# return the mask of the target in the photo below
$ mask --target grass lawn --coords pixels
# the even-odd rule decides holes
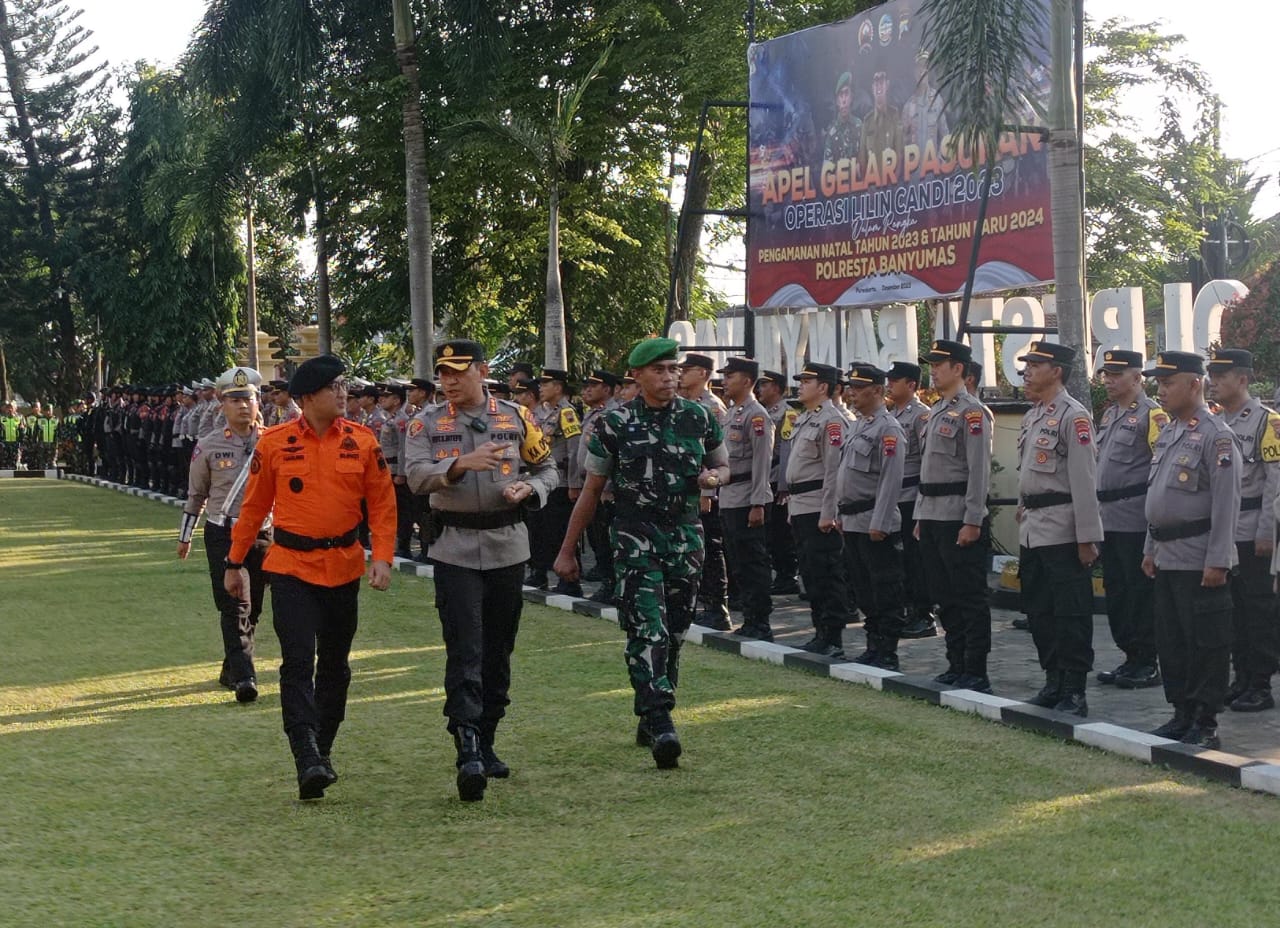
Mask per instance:
[[[260,631],[258,703],[239,707],[216,682],[221,645],[201,546],[184,565],[174,557],[178,510],[77,484],[33,480],[0,482],[0,925],[7,926],[645,926],[1199,926],[1269,924],[1280,897],[1271,869],[1280,802],[892,696],[690,646],[677,721],[686,748],[680,770],[662,772],[635,746],[620,633],[606,622],[528,606],[515,659],[514,701],[498,744],[514,778],[492,784],[483,803],[459,804],[441,708],[444,655],[429,582],[397,575],[388,594],[364,589],[348,718],[333,755],[342,778],[321,803],[299,804],[277,702],[278,648],[267,620]]]

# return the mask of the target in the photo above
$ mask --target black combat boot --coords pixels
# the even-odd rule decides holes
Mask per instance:
[[[245,704],[253,702],[258,698],[258,691],[256,680],[252,675],[236,683],[235,688],[235,698],[238,703]]]
[[[1230,684],[1223,700],[1225,705],[1230,707],[1236,699],[1240,697],[1249,688],[1246,682],[1242,676],[1237,675]]]
[[[1217,730],[1217,721],[1216,714],[1209,711],[1206,706],[1200,705],[1197,711],[1193,714],[1194,722],[1181,739],[1181,743],[1205,748],[1211,750],[1220,750],[1221,744]]]
[[[1036,695],[1026,701],[1030,705],[1045,708],[1053,708],[1059,703],[1062,697],[1062,674],[1057,671],[1045,671],[1045,684]]]
[[[645,719],[645,726],[651,738],[651,751],[658,769],[673,769],[678,767],[678,759],[683,751],[669,713],[665,709],[648,713]]]
[[[454,734],[455,745],[457,750],[457,787],[460,800],[470,802],[482,800],[487,782],[486,774],[479,733],[473,726],[459,723]]]
[[[882,669],[893,671],[900,671],[898,652],[898,638],[883,635],[878,637],[877,644],[877,660],[876,665]]]
[[[937,636],[937,631],[933,611],[920,612],[913,607],[908,607],[904,625],[900,637],[904,639],[917,639]]]
[[[1061,674],[1061,689],[1059,702],[1052,707],[1056,711],[1083,717],[1088,717],[1088,707],[1085,694],[1087,673],[1078,671],[1068,671]]]
[[[637,723],[635,738],[635,744],[640,747],[651,748],[653,743],[653,737],[648,728],[645,718],[642,716]]]
[[[1112,671],[1101,671],[1096,674],[1096,680],[1103,685],[1109,685],[1116,684],[1119,677],[1126,675],[1134,665],[1127,659]]]
[[[532,587],[539,590],[546,590],[548,586],[548,582],[547,571],[534,568],[531,567],[524,581],[524,585]]]
[[[495,737],[498,720],[482,720],[479,728],[480,748],[486,776],[492,778],[504,779],[509,777],[511,772],[509,766],[496,755],[494,748]]]
[[[1262,687],[1252,687],[1241,694],[1231,702],[1230,709],[1235,712],[1258,712],[1274,708],[1275,702],[1270,686]]]
[[[717,631],[731,631],[733,627],[726,610],[722,608],[705,608],[699,612],[695,621],[699,625]]]
[[[295,759],[299,789],[299,800],[312,800],[322,798],[327,787],[333,783],[329,770],[324,766],[317,743],[316,734],[312,728],[303,726],[289,732],[290,745]]]
[[[1118,688],[1125,689],[1139,689],[1153,687],[1161,684],[1162,680],[1158,667],[1153,663],[1147,664],[1131,663],[1123,673],[1117,672],[1114,681]]]
[[[329,774],[332,784],[338,782],[338,775],[332,763],[331,757],[333,744],[336,738],[337,724],[322,723],[317,735],[317,746],[322,764]]]
[[[1191,704],[1183,703],[1175,705],[1174,716],[1167,722],[1149,733],[1155,736],[1175,740],[1181,740],[1192,727]]]
[[[963,670],[954,663],[949,665],[948,669],[944,672],[939,674],[933,678],[935,682],[942,685],[953,686],[964,675]]]

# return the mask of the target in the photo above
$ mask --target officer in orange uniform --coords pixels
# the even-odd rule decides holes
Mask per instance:
[[[254,452],[239,521],[235,523],[223,581],[229,594],[243,600],[248,593],[248,575],[243,563],[267,514],[273,512],[274,542],[262,564],[271,585],[274,626],[282,648],[280,683],[283,723],[295,758],[300,799],[317,799],[338,779],[329,758],[339,725],[343,722],[350,678],[349,653],[357,625],[359,581],[365,572],[364,552],[357,540],[362,501],[366,501],[373,548],[368,573],[371,587],[384,591],[389,585],[396,526],[395,496],[387,465],[374,434],[345,419],[345,366],[337,357],[323,355],[301,364],[290,382],[289,393],[301,401],[302,417],[264,432]]]

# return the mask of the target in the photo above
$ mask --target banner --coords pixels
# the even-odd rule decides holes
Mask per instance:
[[[748,301],[754,307],[875,305],[953,295],[963,291],[986,170],[974,171],[974,154],[951,140],[946,103],[931,86],[927,59],[920,51],[921,22],[914,11],[919,0],[898,0],[843,22],[809,29],[750,46]],[[1053,280],[1047,145],[1039,133],[1009,131],[1001,136],[974,290],[989,293]],[[1045,52],[1026,64],[1038,90],[1005,123],[1042,127],[1050,93],[1047,34],[1038,43]]]

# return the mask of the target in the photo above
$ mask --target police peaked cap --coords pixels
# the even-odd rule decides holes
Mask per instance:
[[[346,366],[340,359],[332,355],[321,355],[304,362],[298,367],[289,383],[289,391],[292,396],[300,397],[315,393],[326,387],[346,372]]]
[[[723,368],[718,369],[716,373],[725,374],[733,372],[744,373],[754,380],[759,379],[759,363],[754,359],[747,357],[730,357]]]
[[[894,361],[886,373],[886,379],[891,380],[904,379],[912,381],[919,382],[921,378],[921,367],[917,364],[900,361]]]
[[[787,388],[787,382],[785,376],[780,372],[769,370],[760,371],[759,380],[772,382],[784,390]]]
[[[840,381],[840,371],[835,367],[830,365],[810,362],[806,364],[799,374],[793,376],[793,380],[799,381],[806,378],[814,378],[835,386]]]
[[[1074,360],[1076,352],[1073,347],[1037,340],[1029,343],[1026,353],[1017,357],[1016,361],[1046,363],[1065,367],[1070,365]]]
[[[1253,353],[1244,349],[1224,349],[1220,348],[1212,350],[1206,366],[1209,373],[1219,373],[1234,369],[1247,370],[1253,370]]]
[[[409,382],[411,386],[429,393],[434,393],[436,389],[435,384],[430,380],[423,378],[411,378]]]
[[[456,371],[465,371],[472,363],[484,363],[487,359],[482,345],[476,341],[464,339],[455,339],[440,343],[435,347],[434,366],[437,371],[443,367]]]
[[[585,383],[597,383],[606,385],[612,388],[618,386],[620,382],[618,376],[609,371],[601,369],[596,369],[585,379]]]
[[[1192,352],[1176,351],[1165,351],[1158,354],[1152,367],[1142,372],[1143,376],[1156,377],[1167,376],[1179,373],[1189,373],[1199,376],[1205,375],[1204,358],[1198,354]]]
[[[713,371],[714,367],[714,363],[710,357],[706,355],[697,353],[687,353],[683,361],[681,361],[679,366],[684,368],[695,367],[703,368],[709,372]]]
[[[886,378],[886,372],[871,365],[854,365],[848,373],[848,382],[850,386],[884,385]]]
[[[956,341],[939,339],[933,342],[929,351],[922,359],[928,363],[951,362],[967,363],[972,360],[972,347]]]
[[[1141,370],[1143,365],[1143,357],[1140,352],[1120,349],[1112,349],[1104,352],[1101,364],[1099,369],[1115,373],[1130,369]]]

